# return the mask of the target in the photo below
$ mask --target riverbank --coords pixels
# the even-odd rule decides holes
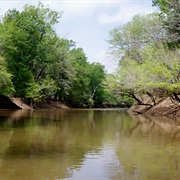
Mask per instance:
[[[128,111],[129,113],[134,114],[141,114],[155,116],[161,116],[172,117],[176,117],[180,118],[180,103],[173,99],[169,97],[165,97],[165,98],[158,99],[156,103],[154,104],[151,103],[151,104],[146,101],[144,104],[139,105],[137,104],[132,106]]]
[[[134,115],[139,114],[154,116],[155,116],[175,117],[180,118],[180,103],[169,97],[157,99],[155,104],[153,104],[146,99],[145,97],[144,104],[137,104],[130,107],[128,111],[129,113]],[[0,98],[0,109],[67,109],[72,108],[71,106],[66,103],[60,101],[52,100],[44,100],[40,102],[37,102],[31,103],[26,99],[18,97],[14,97],[10,98],[1,95]],[[113,106],[100,106],[102,107],[97,107],[100,108],[116,108]],[[80,107],[78,108],[82,108],[84,107]]]
[[[26,99],[19,97],[13,97],[9,98],[5,96],[0,95],[0,109],[68,109],[71,107],[66,104],[62,102],[58,101],[50,100],[46,100],[39,102],[34,102],[32,103]]]
[[[0,96],[0,109],[61,109],[78,108],[127,108],[126,106],[120,105],[114,105],[110,104],[100,105],[92,106],[90,107],[86,105],[73,106],[65,102],[63,102],[56,100],[45,99],[39,102],[32,102],[29,100],[24,98],[18,97],[13,97],[9,98],[5,96],[1,95]]]

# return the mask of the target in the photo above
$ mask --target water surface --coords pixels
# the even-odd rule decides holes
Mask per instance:
[[[14,111],[0,111],[0,179],[5,180],[60,180],[79,180],[83,179],[114,180],[118,179],[127,180],[131,180],[135,179],[140,180],[160,179],[165,180],[180,179],[180,122],[177,120],[157,118],[152,118],[140,116],[131,116],[125,111],[120,109],[78,110],[48,110],[26,111],[22,110]]]

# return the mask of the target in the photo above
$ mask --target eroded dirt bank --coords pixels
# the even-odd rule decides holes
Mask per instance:
[[[147,105],[134,105],[129,109],[129,113],[136,114],[142,114],[154,116],[163,116],[172,117],[176,117],[180,118],[180,103],[169,97],[165,98],[163,98],[158,100],[156,104],[152,105],[153,104]],[[147,104],[146,102],[145,104]]]
[[[151,103],[147,101],[143,104],[145,105],[134,105],[127,111],[131,114],[141,114],[153,116],[158,116],[173,117],[180,118],[180,103],[169,97],[167,98],[163,98],[156,101],[156,104],[149,104]],[[41,102],[31,104],[26,100],[22,98],[15,97],[11,98],[9,98],[5,96],[0,95],[0,109],[66,109],[71,108],[63,102],[50,100],[45,100]]]
[[[15,97],[9,98],[5,96],[0,95],[0,109],[67,109],[69,108],[66,104],[59,101],[47,100],[45,100],[41,102],[31,103],[26,100],[26,99],[18,97]]]
[[[14,100],[2,95],[0,95],[0,109],[22,109],[22,107],[15,103]]]
[[[20,97],[15,97],[9,98],[5,96],[1,96],[0,94],[0,109],[68,109],[72,107],[77,108],[127,108],[126,106],[120,105],[110,105],[112,104],[100,105],[92,106],[92,107],[85,105],[79,105],[73,106],[65,102],[58,101],[56,100],[49,100],[45,99],[39,102],[35,102],[31,103],[30,100],[25,99]]]

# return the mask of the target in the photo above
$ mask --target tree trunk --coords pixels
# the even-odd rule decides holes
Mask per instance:
[[[99,83],[94,89],[92,96],[91,94],[91,99],[93,99],[98,87],[99,87]]]
[[[138,99],[132,91],[130,91],[130,94],[133,99],[138,103],[136,104],[140,104],[138,105],[142,104],[142,101]]]
[[[174,99],[178,102],[180,103],[180,99],[178,95],[178,93],[177,95],[174,91],[173,95],[173,99]]]
[[[156,104],[155,99],[151,93],[147,92],[146,93],[150,98],[153,103],[154,106]]]

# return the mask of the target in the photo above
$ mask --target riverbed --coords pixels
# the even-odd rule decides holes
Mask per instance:
[[[114,180],[118,179],[127,180],[151,180],[165,180],[180,179],[180,121],[166,118],[156,118],[141,116],[130,116],[125,109],[75,109],[59,110],[55,110],[18,110],[14,111],[8,110],[0,111],[0,179],[5,180],[75,180]]]

